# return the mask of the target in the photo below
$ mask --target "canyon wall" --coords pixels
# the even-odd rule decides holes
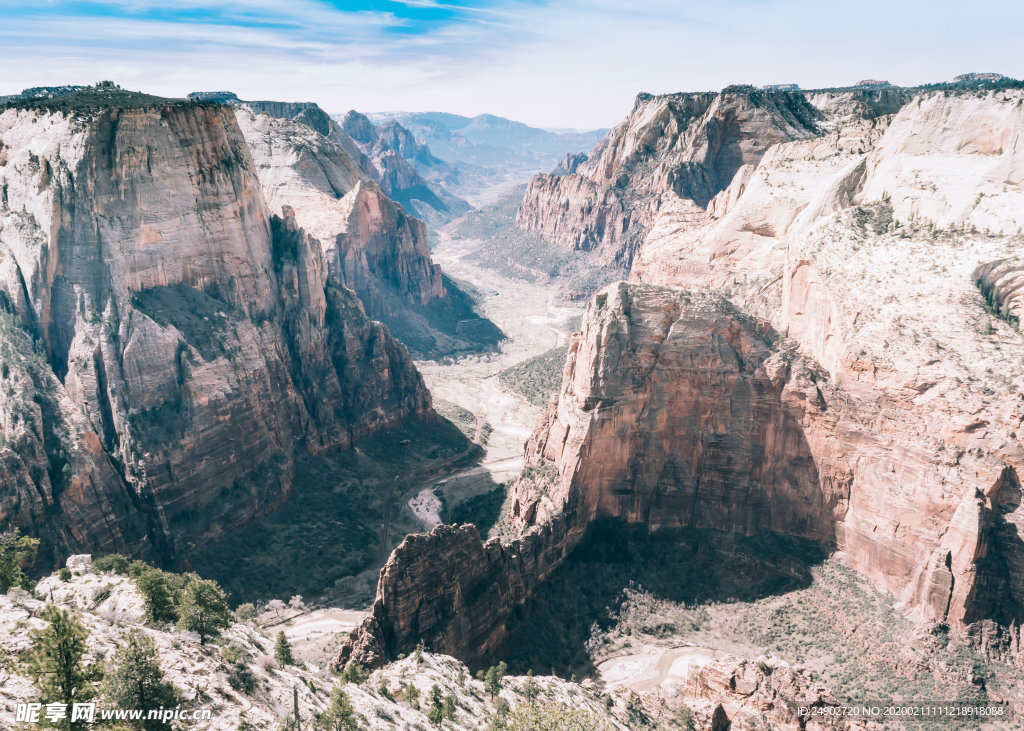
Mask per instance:
[[[422,358],[490,347],[502,336],[492,324],[475,313],[467,297],[450,283],[446,285],[439,267],[431,261],[426,224],[406,213],[356,161],[341,140],[352,138],[317,108],[262,102],[240,106],[235,113],[252,155],[269,205],[273,210],[285,205],[293,209],[298,224],[321,242],[330,275],[356,292],[370,317],[384,322],[392,333]],[[255,111],[265,110],[281,117]]]
[[[364,114],[351,110],[340,119],[340,127],[355,143],[363,157],[368,160],[375,177],[387,193],[413,215],[425,219],[435,225],[446,223],[471,210],[471,206],[439,185],[423,178],[413,162],[429,167],[439,167],[443,163],[433,156],[426,145],[419,143],[409,131],[393,120],[378,128]]]
[[[44,540],[44,554],[118,551],[168,561],[180,560],[204,542],[282,503],[291,488],[292,454],[349,448],[354,440],[409,418],[433,419],[430,398],[407,353],[380,324],[368,321],[357,298],[330,275],[320,245],[297,226],[292,211],[272,217],[247,144],[230,109],[209,103],[139,102],[129,94],[122,102],[60,100],[60,107],[10,105],[0,112],[0,294],[4,312],[2,422],[0,527],[20,526]]]
[[[910,616],[931,622],[1009,628],[1015,638],[1024,619],[1024,523],[1020,479],[1024,459],[1021,361],[1024,341],[1018,330],[1024,91],[924,93],[890,115],[885,105],[870,114],[837,114],[815,138],[775,144],[757,163],[739,166],[731,182],[704,207],[669,190],[633,265],[632,283],[614,285],[597,294],[571,344],[560,392],[526,446],[527,469],[512,490],[506,551],[544,534],[553,564],[571,548],[593,517],[607,514],[650,527],[694,526],[747,534],[770,531],[810,538],[893,594]],[[356,631],[347,646],[356,661],[381,625],[403,632],[391,647],[448,633],[445,619],[423,626],[393,621],[395,576],[383,573],[374,623]],[[404,614],[431,613],[451,596],[431,594],[412,577],[405,585]],[[475,658],[494,640],[467,642],[456,651]],[[490,630],[500,634],[515,610],[505,603]],[[471,637],[492,637],[478,628]]]
[[[630,115],[590,152],[585,161],[572,161],[573,171],[535,177],[528,187],[515,221],[519,227],[536,232],[546,239],[574,249],[598,250],[607,261],[628,265],[659,210],[663,194],[670,193],[703,206],[729,183],[743,165],[755,164],[772,144],[817,136],[821,115],[800,92],[766,92],[747,87],[730,87],[720,92],[659,95],[639,94]]]

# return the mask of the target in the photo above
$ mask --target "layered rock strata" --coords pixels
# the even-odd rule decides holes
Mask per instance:
[[[354,440],[409,418],[434,419],[429,396],[405,349],[382,326],[367,319],[356,297],[330,276],[319,244],[298,228],[290,211],[271,217],[249,149],[231,110],[214,104],[164,102],[122,106],[80,106],[62,98],[62,111],[13,105],[0,112],[0,297],[4,310],[2,423],[0,527],[20,526],[43,539],[45,552],[123,552],[170,561],[182,559],[197,545],[278,505],[290,491],[292,455],[350,447]]]
[[[744,166],[706,208],[672,193],[636,258],[632,283],[599,292],[571,345],[560,394],[527,444],[527,470],[511,493],[512,537],[530,538],[551,524],[568,526],[548,541],[553,556],[563,555],[595,515],[611,515],[648,526],[695,526],[742,533],[773,531],[810,538],[893,594],[910,615],[930,622],[983,626],[992,646],[1013,647],[1024,619],[1024,531],[1020,479],[1024,463],[1019,362],[1024,342],[1016,326],[1019,307],[1023,91],[925,93],[895,114],[838,121],[818,138],[776,145],[755,165]],[[512,613],[503,606],[493,625],[499,629]],[[366,645],[370,626],[350,642]],[[472,656],[481,649],[469,642],[460,650]],[[392,590],[385,573],[378,597]]]
[[[639,94],[631,114],[605,137],[583,161],[574,160],[552,175],[537,175],[529,185],[516,219],[517,225],[573,249],[599,250],[604,259],[627,265],[660,208],[662,195],[670,193],[704,207],[713,196],[726,187],[741,166],[755,164],[772,144],[817,136],[821,115],[800,92],[767,92],[745,87],[729,87],[722,92],[660,95]]]
[[[443,163],[431,154],[428,147],[416,141],[412,133],[393,120],[378,128],[363,114],[351,110],[340,119],[340,127],[354,142],[375,173],[375,177],[387,193],[414,215],[438,224],[447,222],[469,211],[471,207],[467,202],[453,195],[443,187],[424,179],[416,166],[439,167]]]
[[[395,335],[421,356],[477,349],[493,343],[501,336],[490,323],[476,315],[462,293],[444,283],[441,270],[431,260],[425,223],[412,216],[388,196],[384,189],[361,167],[338,140],[348,135],[316,107],[309,108],[263,102],[253,105],[246,103],[235,112],[251,152],[270,207],[291,206],[300,225],[321,242],[330,275],[356,292],[371,317],[384,322]],[[471,336],[478,331],[486,336],[479,343]],[[281,118],[292,112],[295,118]]]

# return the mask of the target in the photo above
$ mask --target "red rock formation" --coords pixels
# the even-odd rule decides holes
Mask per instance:
[[[320,245],[297,228],[293,219],[270,216],[247,145],[230,110],[206,102],[106,108],[84,114],[10,108],[0,113],[0,138],[7,158],[0,168],[0,253],[4,306],[20,319],[6,321],[10,359],[4,371],[19,384],[0,395],[5,441],[0,451],[0,526],[21,525],[58,552],[118,551],[177,559],[213,536],[281,503],[290,490],[292,454],[348,447],[352,440],[412,417],[433,419],[429,396],[408,355],[380,324],[369,321],[352,293],[329,277]],[[33,355],[32,336],[42,341],[43,355]]]
[[[252,112],[261,108],[277,114],[295,113],[295,106],[263,102],[238,109],[236,115],[252,154],[268,202],[273,209],[286,205],[293,209],[299,225],[322,242],[329,274],[356,292],[370,317],[381,321],[420,357],[482,348],[501,338],[495,327],[475,314],[463,294],[444,285],[440,268],[432,262],[424,222],[409,215],[355,161],[338,138],[350,139],[333,120],[326,118],[326,125],[308,126],[320,118],[312,117],[309,124]],[[479,325],[480,343],[456,331],[467,320]],[[297,118],[310,118],[312,110],[301,105]]]

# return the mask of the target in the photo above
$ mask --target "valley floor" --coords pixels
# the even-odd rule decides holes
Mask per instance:
[[[507,336],[496,353],[460,357],[456,360],[416,362],[441,413],[451,418],[454,412],[462,413],[467,434],[485,448],[485,457],[481,464],[424,486],[411,496],[404,512],[419,522],[422,528],[432,527],[444,514],[472,497],[494,491],[504,482],[515,477],[522,468],[523,446],[542,410],[500,383],[499,376],[505,370],[566,343],[583,308],[582,304],[566,302],[555,286],[509,278],[494,270],[480,266],[467,259],[485,242],[475,239],[455,239],[445,230],[441,230],[432,257],[448,275],[475,288],[481,295],[481,313],[497,325]],[[432,490],[440,495],[440,506],[429,499]]]

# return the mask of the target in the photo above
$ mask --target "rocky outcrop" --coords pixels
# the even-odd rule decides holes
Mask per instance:
[[[516,219],[519,227],[537,232],[550,241],[575,249],[599,250],[604,259],[627,265],[654,219],[664,194],[672,194],[704,206],[729,183],[742,165],[755,164],[772,144],[817,136],[821,117],[800,92],[767,92],[747,87],[730,87],[719,93],[674,94],[659,96],[640,94],[631,113],[570,173],[537,176],[531,181]]]
[[[342,284],[356,292],[370,317],[381,321],[419,356],[433,356],[489,347],[501,337],[496,328],[473,311],[471,302],[453,285],[445,283],[440,268],[431,261],[425,223],[409,215],[349,155],[329,127],[327,136],[303,122],[255,113],[245,105],[235,112],[254,159],[270,207],[290,206],[299,224],[321,242],[329,273]],[[296,110],[286,106],[267,108],[282,115]],[[308,116],[311,110],[303,108],[299,113]],[[324,115],[329,125],[338,125]]]
[[[434,419],[429,396],[405,349],[382,326],[367,319],[356,297],[330,276],[319,244],[299,229],[291,212],[271,217],[250,151],[230,109],[207,103],[150,102],[79,108],[75,113],[13,106],[0,113],[0,243],[5,331],[3,376],[14,380],[0,398],[4,434],[0,526],[18,525],[43,538],[47,552],[122,552],[174,561],[185,558],[197,545],[282,503],[291,488],[292,454],[347,448],[357,439],[410,418]]]
[[[544,525],[508,545],[496,538],[483,542],[474,525],[453,526],[439,525],[428,535],[410,535],[397,547],[382,570],[371,615],[347,639],[333,665],[340,669],[350,662],[376,668],[402,653],[410,653],[421,640],[433,651],[463,657],[467,662],[478,663],[499,647],[506,637],[506,619],[527,600],[535,587],[565,558],[560,549],[572,547],[579,537],[566,520]]]

